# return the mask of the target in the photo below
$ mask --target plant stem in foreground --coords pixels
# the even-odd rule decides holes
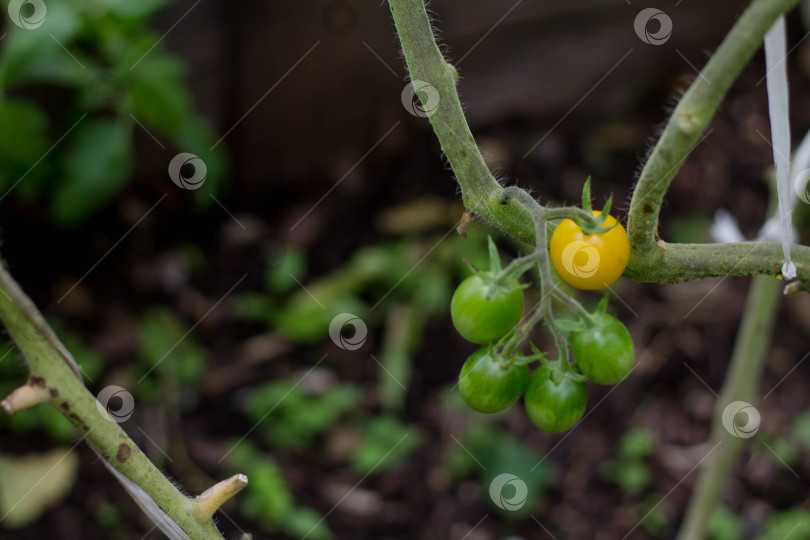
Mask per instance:
[[[48,403],[69,420],[82,434],[87,441],[106,461],[126,478],[137,484],[184,533],[194,540],[218,540],[223,539],[212,519],[195,513],[196,503],[184,495],[159,471],[83,384],[76,363],[45,321],[41,314],[4,267],[0,263],[0,319],[25,358],[30,374],[29,383],[4,401],[4,409],[14,411],[15,395],[30,393],[24,388],[33,385],[47,392],[46,399],[23,400],[25,405]]]
[[[771,336],[780,293],[780,281],[762,275],[753,278],[734,348],[728,373],[715,406],[709,446],[720,445],[702,464],[695,492],[691,498],[684,521],[677,540],[702,540],[709,519],[721,496],[732,467],[742,448],[743,439],[729,433],[721,421],[724,409],[733,401],[754,402],[756,386],[761,377]]]

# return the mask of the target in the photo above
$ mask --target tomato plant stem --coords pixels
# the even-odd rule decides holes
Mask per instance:
[[[554,320],[551,294],[555,287],[551,279],[550,263],[547,246],[547,224],[544,213],[545,209],[542,205],[524,190],[515,186],[509,186],[502,191],[504,200],[514,198],[528,210],[535,224],[535,234],[536,244],[533,256],[537,261],[540,271],[540,281],[539,285],[540,301],[538,305],[527,320],[521,324],[507,342],[504,348],[505,355],[510,354],[541,320],[544,320],[553,338],[559,354],[558,358],[567,362],[568,358],[568,346]],[[566,365],[564,369],[570,367]]]
[[[24,356],[33,382],[49,393],[47,403],[66,416],[98,454],[102,457],[107,465],[141,488],[136,501],[143,510],[146,496],[164,512],[163,520],[170,521],[189,538],[208,540],[223,538],[209,516],[197,516],[193,514],[194,502],[183,494],[159,471],[83,384],[78,366],[29,299],[6,270],[0,264],[0,317],[9,334]]]
[[[445,61],[435,41],[423,0],[390,0],[390,6],[412,82],[418,81],[427,83],[438,96],[438,106],[427,116],[461,185],[464,204],[471,212],[492,223],[530,244],[534,244],[534,232],[531,218],[522,206],[513,201],[506,204],[501,204],[500,195],[502,188],[487,167],[475,142],[463,112],[456,89],[457,71]]]
[[[718,447],[706,459],[701,466],[696,488],[690,500],[685,519],[678,536],[678,540],[691,540],[703,538],[706,526],[717,503],[722,495],[724,486],[733,465],[742,448],[743,439],[732,435],[723,425],[722,418],[724,409],[733,401],[753,402],[755,397],[756,384],[760,379],[765,363],[767,349],[772,332],[776,310],[780,296],[780,286],[777,280],[760,276],[753,278],[726,378],[714,408],[713,423],[708,448]]]
[[[588,322],[594,322],[595,320],[592,314],[585,309],[576,299],[564,293],[555,287],[552,292],[552,293],[567,306],[570,310],[578,315]]]
[[[765,34],[779,16],[797,4],[799,0],[754,0],[733,27],[679,102],[644,167],[632,195],[627,230],[631,245],[631,255],[628,275],[642,277],[665,264],[675,266],[673,259],[661,260],[663,251],[679,248],[658,242],[657,226],[661,204],[670,184],[688,155],[705,138],[704,133],[724,96],[745,65],[762,44]],[[776,260],[783,258],[773,250],[758,250],[752,259],[760,263],[759,268],[746,265],[746,274],[775,274]],[[727,276],[729,269],[723,265],[714,265],[704,256],[713,256],[712,250],[688,248],[684,254],[694,260],[699,257],[700,266],[714,267]],[[740,246],[725,245],[714,248],[722,252],[739,252]],[[804,278],[808,278],[806,253],[802,255],[805,264]]]
[[[776,18],[797,4],[799,0],[754,0],[739,19],[679,104],[645,165],[633,194],[628,221],[628,231],[631,246],[630,261],[624,275],[630,279],[664,283],[724,276],[763,275],[778,276],[784,261],[781,244],[774,242],[707,244],[667,244],[657,238],[656,231],[660,206],[670,183],[694,146],[701,142],[701,137],[724,95],[745,64],[760,46],[766,32]],[[422,0],[388,0],[411,79],[428,83],[437,92],[439,103],[428,118],[458,181],[467,210],[521,241],[534,245],[536,240],[531,216],[522,205],[511,199],[504,201],[503,189],[488,169],[475,143],[462,109],[456,88],[457,71],[444,60],[438,47]],[[810,283],[810,247],[793,245],[791,251],[799,279]],[[547,209],[547,219],[562,217],[553,209]]]

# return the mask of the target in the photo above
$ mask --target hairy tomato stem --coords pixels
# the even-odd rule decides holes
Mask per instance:
[[[633,280],[664,283],[717,277],[751,275],[779,275],[784,258],[780,243],[774,242],[723,244],[666,244],[656,239],[656,230],[660,206],[670,183],[693,147],[701,141],[701,136],[730,85],[759,46],[766,32],[776,18],[796,5],[799,0],[753,0],[681,101],[646,163],[632,197],[628,225],[631,249],[629,263],[623,275]],[[463,112],[456,88],[457,72],[444,59],[436,43],[423,0],[388,0],[412,82],[426,83],[438,98],[438,105],[427,116],[458,181],[467,210],[521,241],[534,246],[536,239],[531,216],[522,205],[503,196],[504,190],[489,171],[475,143]],[[791,256],[797,267],[797,276],[810,284],[810,247],[796,245],[791,248]],[[548,219],[564,218],[553,209],[546,209]]]

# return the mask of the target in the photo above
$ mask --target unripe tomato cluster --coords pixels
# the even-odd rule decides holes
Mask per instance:
[[[485,413],[495,413],[510,407],[522,394],[528,418],[540,429],[554,433],[565,431],[575,426],[583,416],[587,401],[586,379],[599,384],[611,385],[620,382],[632,371],[635,363],[635,349],[628,331],[620,321],[605,312],[606,301],[601,303],[595,313],[588,314],[570,328],[566,349],[558,360],[546,360],[542,353],[528,358],[518,351],[505,353],[503,343],[520,322],[524,304],[521,286],[515,281],[507,282],[497,273],[501,266],[498,260],[494,263],[496,272],[480,272],[466,279],[458,286],[451,300],[451,315],[455,328],[465,339],[484,346],[473,353],[464,363],[459,378],[459,389],[464,400],[474,410]],[[570,219],[563,220],[552,235],[550,250],[552,264],[562,279],[573,286],[588,290],[602,288],[619,278],[628,262],[629,246],[626,233],[611,215],[603,222],[609,230],[588,236]],[[542,364],[530,372],[528,364],[539,359]],[[573,354],[573,365],[567,357],[568,346]],[[584,253],[584,259],[577,259]]]

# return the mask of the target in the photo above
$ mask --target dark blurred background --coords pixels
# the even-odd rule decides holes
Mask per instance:
[[[463,210],[456,184],[426,119],[410,114],[400,99],[407,75],[387,2],[273,0],[269,2],[48,0],[46,17],[36,26],[36,5],[24,6],[30,29],[4,17],[0,49],[0,218],[3,258],[81,363],[91,392],[116,384],[135,397],[135,409],[122,426],[164,472],[195,494],[235,471],[248,474],[251,484],[217,518],[228,539],[249,531],[257,538],[398,538],[491,540],[503,538],[673,538],[696,476],[687,474],[704,453],[715,396],[724,378],[749,279],[735,278],[667,286],[619,282],[610,309],[626,323],[637,345],[639,368],[617,388],[589,386],[589,413],[571,433],[550,436],[532,427],[520,405],[489,418],[466,409],[454,387],[459,369],[474,347],[455,334],[446,313],[453,287],[468,272],[461,258],[485,264],[486,233],[495,234],[506,254],[519,248],[477,222],[464,240],[453,231]],[[475,139],[498,178],[529,188],[544,201],[577,202],[587,175],[600,204],[612,192],[622,220],[639,166],[671,109],[747,4],[727,1],[655,3],[672,20],[672,36],[659,45],[645,43],[633,28],[642,5],[635,1],[432,1],[429,7],[442,48],[460,74],[459,89]],[[59,415],[43,407],[0,417],[0,523],[3,538],[160,538],[137,508]],[[761,51],[734,85],[706,136],[675,179],[662,213],[661,234],[667,241],[707,242],[715,210],[725,208],[737,219],[743,235],[753,239],[766,216],[768,189],[764,179],[773,163]],[[738,465],[710,528],[713,539],[810,537],[806,478],[810,468],[810,426],[807,367],[801,364],[760,406],[764,425]],[[806,354],[810,303],[804,294],[782,305],[762,393],[780,381]],[[797,143],[810,126],[807,29],[798,10],[789,19],[792,130]],[[503,510],[487,493],[491,479],[507,471],[528,484],[530,497],[518,511]],[[21,357],[6,344],[0,354],[0,389],[5,394],[26,379]],[[342,312],[358,316],[347,331],[329,334],[330,323]],[[551,351],[552,344],[540,334],[535,341]],[[593,306],[599,295],[582,295]]]

